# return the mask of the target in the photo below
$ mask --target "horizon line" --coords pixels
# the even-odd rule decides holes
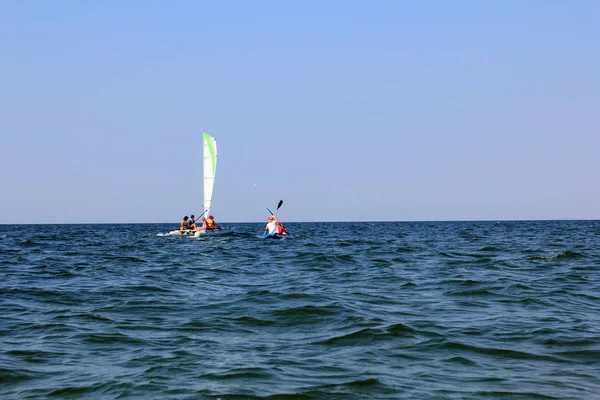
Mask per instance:
[[[340,221],[342,220],[328,221],[324,220],[318,221],[286,221],[286,223],[403,223],[426,222],[531,222],[554,221],[600,221],[600,218],[578,218],[574,219],[568,218],[557,218],[553,219],[472,219],[440,220],[358,220],[352,221],[348,220]],[[176,225],[179,223],[173,222],[46,222],[42,223],[0,223],[0,226],[5,225],[108,225],[123,224],[134,225],[157,224],[172,224]],[[267,223],[263,221],[237,221],[233,222],[218,222],[221,224],[244,224]]]

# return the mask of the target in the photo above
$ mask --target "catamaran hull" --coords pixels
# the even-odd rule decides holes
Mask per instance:
[[[218,236],[234,233],[231,229],[221,229],[219,230],[205,231],[201,231],[185,230],[187,231],[176,230],[172,231],[167,234],[169,236],[192,237]]]

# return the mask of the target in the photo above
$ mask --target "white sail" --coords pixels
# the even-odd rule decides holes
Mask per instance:
[[[203,133],[203,163],[204,185],[204,212],[206,217],[210,216],[210,211],[217,163],[217,147],[215,138],[206,133]]]

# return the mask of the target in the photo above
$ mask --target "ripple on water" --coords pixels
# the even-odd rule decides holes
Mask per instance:
[[[0,399],[34,398],[295,399],[594,399],[600,391],[599,371],[600,281],[600,232],[595,221],[505,221],[497,222],[316,223],[287,223],[295,239],[266,242],[257,237],[264,224],[236,224],[235,234],[216,238],[175,238],[156,235],[173,229],[173,225],[94,225],[94,235],[87,225],[0,226]]]

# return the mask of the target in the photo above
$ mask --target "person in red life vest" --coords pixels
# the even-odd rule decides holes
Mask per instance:
[[[284,235],[288,235],[289,233],[285,227],[282,223],[278,221],[277,224],[277,232],[278,234],[283,236]]]

